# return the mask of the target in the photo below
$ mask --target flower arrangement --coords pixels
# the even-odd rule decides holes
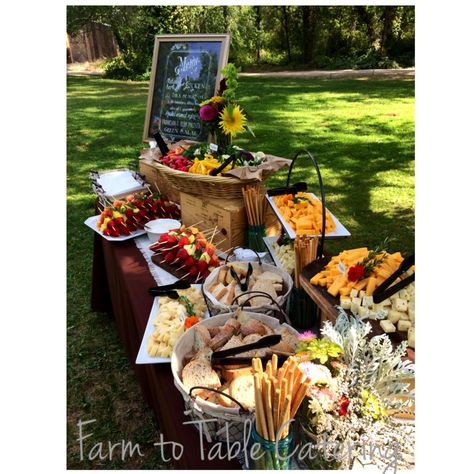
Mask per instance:
[[[221,72],[224,78],[221,82],[220,88],[216,95],[204,101],[200,104],[199,115],[201,120],[204,124],[209,132],[213,134],[218,145],[223,146],[230,144],[232,138],[246,130],[253,134],[248,124],[247,116],[241,105],[239,105],[236,99],[236,90],[238,86],[238,71],[234,64],[229,63],[223,68]]]
[[[395,349],[386,334],[368,339],[371,328],[370,323],[364,323],[358,318],[350,317],[342,310],[334,325],[327,321],[323,327],[321,340],[308,333],[302,333],[297,350],[305,361],[299,365],[313,382],[308,392],[306,403],[299,413],[303,433],[313,444],[313,464],[307,459],[310,468],[350,468],[355,457],[360,457],[367,449],[366,444],[376,445],[379,453],[389,448],[396,449],[399,454],[398,466],[411,459],[414,440],[413,427],[402,423],[392,415],[405,412],[412,403],[412,397],[407,380],[414,377],[414,364],[402,358],[406,351],[406,340]],[[386,461],[380,456],[374,462],[386,466]]]

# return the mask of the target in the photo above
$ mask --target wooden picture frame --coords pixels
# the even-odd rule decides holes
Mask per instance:
[[[221,70],[227,64],[230,41],[230,34],[200,34],[174,35],[156,35],[155,40],[150,81],[144,127],[143,141],[148,143],[152,138],[153,129],[157,129],[165,139],[172,141],[183,139],[202,141],[205,133],[199,120],[198,111],[198,103],[213,95],[218,91],[221,78]],[[203,74],[206,80],[199,80]],[[200,77],[194,77],[198,72]]]

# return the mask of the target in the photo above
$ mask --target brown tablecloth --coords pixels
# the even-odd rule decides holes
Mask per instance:
[[[175,461],[175,468],[180,469],[240,469],[240,464],[235,460],[207,460],[207,453],[212,446],[204,442],[205,459],[201,461],[199,433],[193,426],[182,424],[185,420],[183,399],[174,385],[170,364],[158,364],[136,365],[135,361],[153,302],[153,298],[146,293],[148,288],[157,285],[149,271],[147,263],[133,241],[110,242],[95,233],[91,306],[93,311],[109,313],[114,316],[118,332],[142,390],[144,398],[156,415],[165,441],[174,441],[184,445],[184,452],[180,460]]]

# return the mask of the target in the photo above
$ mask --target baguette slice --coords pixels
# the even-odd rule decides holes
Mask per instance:
[[[219,283],[213,293],[214,297],[219,301],[224,298],[227,293],[227,288],[221,283]]]
[[[258,276],[257,280],[260,281],[262,280],[277,284],[282,284],[283,282],[281,275],[269,271],[265,271],[265,272]]]
[[[219,388],[221,384],[219,377],[216,371],[213,370],[209,361],[200,358],[193,360],[185,366],[182,372],[182,380],[184,385],[188,391],[195,386],[202,386],[212,388]],[[196,389],[192,393],[198,395],[205,391],[204,389]]]
[[[259,291],[264,292],[271,296],[274,300],[278,297],[271,281],[269,280],[264,280],[258,279],[256,284],[252,287],[252,291]],[[250,300],[250,305],[253,306],[271,305],[272,304],[271,300],[267,297],[263,296],[257,296]]]
[[[231,396],[241,403],[245,408],[250,409],[254,409],[255,407],[254,380],[252,375],[244,375],[237,378],[231,382],[229,390]]]
[[[224,266],[220,268],[218,273],[217,280],[218,283],[225,284],[228,271],[228,268]]]
[[[227,382],[231,382],[237,378],[244,375],[252,375],[252,367],[245,367],[241,368],[235,369],[230,369],[224,368],[221,372],[222,376]]]

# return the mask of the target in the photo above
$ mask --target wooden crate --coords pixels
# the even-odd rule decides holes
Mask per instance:
[[[219,200],[207,199],[203,196],[193,195],[181,192],[180,200],[182,220],[183,224],[188,226],[201,222],[196,226],[201,230],[217,227],[217,231],[213,241],[217,246],[221,250],[225,251],[235,246],[244,246],[245,242],[245,233],[247,226],[247,220],[243,200]]]

